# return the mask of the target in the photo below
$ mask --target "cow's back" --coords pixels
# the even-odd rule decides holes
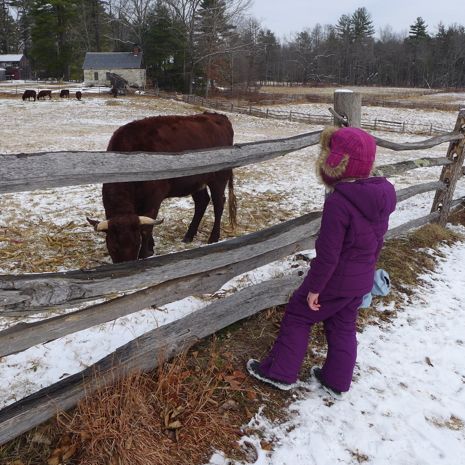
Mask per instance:
[[[213,113],[204,113],[199,115],[181,116],[164,116],[150,117],[129,123],[116,130],[110,140],[107,150],[112,151],[181,152],[216,147],[233,145],[233,128],[228,118],[224,115]]]

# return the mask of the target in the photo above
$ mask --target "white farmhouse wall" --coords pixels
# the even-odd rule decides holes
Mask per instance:
[[[145,87],[146,83],[146,69],[84,69],[84,81],[86,85],[110,85],[110,81],[106,79],[106,73],[109,72],[114,73],[119,75],[123,78],[128,81],[129,85],[136,85],[140,87]]]

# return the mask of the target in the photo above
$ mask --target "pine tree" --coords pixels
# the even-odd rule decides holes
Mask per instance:
[[[147,69],[148,76],[153,80],[155,85],[173,90],[182,90],[183,86],[183,77],[184,55],[187,46],[185,42],[187,35],[183,24],[174,18],[164,4],[158,3],[153,12],[148,19],[148,29],[144,41],[144,59]]]
[[[18,29],[10,13],[8,3],[4,0],[0,0],[0,54],[6,54],[18,51]]]
[[[33,19],[33,25],[31,31],[32,41],[31,56],[35,67],[41,76],[69,79],[69,75],[72,52],[72,44],[69,39],[69,31],[73,21],[76,17],[78,10],[77,0],[35,0],[32,8],[31,15]]]
[[[206,81],[205,88],[205,96],[208,96],[208,91],[214,80],[221,76],[221,66],[225,66],[224,55],[228,37],[235,27],[228,22],[227,13],[227,5],[225,0],[202,0],[196,18],[197,25],[196,30],[196,63],[200,64],[203,68]]]
[[[260,30],[257,39],[257,46],[263,51],[258,57],[258,71],[260,79],[265,81],[276,80],[277,70],[273,70],[273,64],[276,60],[276,56],[279,51],[279,44],[274,33],[270,29]]]
[[[349,42],[350,43],[353,39],[354,35],[353,26],[353,22],[351,16],[344,13],[339,19],[335,27],[336,32],[339,39],[345,42]]]
[[[374,31],[373,23],[371,17],[366,8],[362,7],[363,8],[359,8],[352,14],[351,19],[353,35],[354,39],[363,39],[370,38],[374,35],[375,29]]]
[[[409,34],[409,38],[412,39],[425,39],[429,38],[429,36],[427,32],[427,26],[425,22],[421,17],[417,17],[416,21],[414,24],[410,25]]]

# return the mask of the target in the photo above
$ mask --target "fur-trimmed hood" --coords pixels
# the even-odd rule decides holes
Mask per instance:
[[[375,158],[376,148],[376,143],[374,138],[369,134],[361,129],[349,127],[345,128],[327,127],[322,132],[320,138],[320,154],[316,162],[316,172],[318,176],[325,185],[332,188],[336,182],[343,180],[366,178],[371,174]]]

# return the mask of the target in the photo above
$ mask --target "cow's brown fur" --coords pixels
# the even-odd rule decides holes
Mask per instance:
[[[44,99],[48,96],[50,100],[51,98],[52,100],[51,90],[40,90],[37,97],[37,100]]]
[[[76,94],[75,95],[77,100],[81,100],[82,96],[82,92],[80,91],[76,91]]]
[[[70,94],[68,89],[62,89],[60,92],[60,98],[69,98],[69,96]]]
[[[25,90],[22,96],[22,100],[25,101],[26,99],[30,100],[32,97],[35,102],[36,100],[36,91],[34,90]]]
[[[195,203],[195,214],[183,240],[188,243],[193,240],[210,199],[207,188],[209,188],[214,209],[215,219],[208,243],[218,242],[220,235],[220,224],[225,201],[224,191],[227,184],[229,185],[229,208],[231,225],[235,226],[235,198],[233,188],[233,173],[230,169],[215,172],[162,180],[104,184],[102,191],[103,202],[108,223],[107,238],[107,248],[114,263],[148,257],[154,254],[153,225],[140,225],[139,216],[144,216],[156,219],[162,201],[167,198],[191,195]],[[151,117],[129,123],[115,131],[106,150],[126,152],[179,152],[233,145],[233,127],[226,116],[214,113],[205,113],[200,115],[186,116],[165,116]],[[95,220],[90,220],[91,224],[95,225]]]

